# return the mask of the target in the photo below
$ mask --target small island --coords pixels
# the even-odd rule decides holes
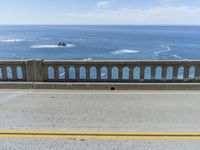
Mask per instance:
[[[57,45],[57,46],[62,47],[66,47],[67,46],[65,42],[59,42]]]

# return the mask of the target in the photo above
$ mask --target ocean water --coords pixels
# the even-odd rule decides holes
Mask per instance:
[[[68,26],[0,26],[0,60],[8,60],[13,59],[17,60],[28,59],[39,59],[62,60],[189,60],[200,59],[200,26],[74,26],[70,25]],[[67,43],[66,47],[60,47],[56,45],[61,41]]]

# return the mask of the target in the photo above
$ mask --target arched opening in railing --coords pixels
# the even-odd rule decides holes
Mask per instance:
[[[118,66],[117,68],[116,66],[112,68],[112,79],[115,80],[119,79],[119,73]]]
[[[59,80],[65,80],[65,68],[62,66],[61,66],[58,68]]]
[[[140,80],[140,67],[136,66],[135,68],[134,66],[134,72],[133,70],[134,74],[134,80]]]
[[[101,68],[101,79],[103,80],[107,80],[108,78],[108,71],[107,66],[106,68],[105,66]]]
[[[184,78],[184,67],[180,66],[182,67],[178,67],[178,71],[177,78],[179,80],[183,80]]]
[[[76,78],[76,74],[75,67],[74,66],[70,66],[69,69],[69,79],[71,80],[75,80]]]
[[[195,76],[196,68],[193,66],[189,68],[189,78],[190,80],[194,80],[195,78]]]
[[[97,71],[96,67],[92,66],[91,68],[90,66],[90,79],[92,80],[96,80],[97,78]]]
[[[9,66],[7,66],[6,69],[7,72],[7,76],[8,80],[9,80],[13,79],[13,75],[12,68]]]
[[[172,80],[173,78],[173,67],[169,66],[170,67],[167,67],[166,79],[168,80]]]
[[[162,80],[162,67],[161,66],[157,66],[155,72],[156,70],[155,75],[155,80]]]
[[[129,74],[130,70],[129,67],[125,66],[127,67],[123,67],[122,74],[122,79],[124,80],[128,80],[129,78]]]
[[[21,66],[17,66],[16,70],[17,72],[17,78],[18,80],[22,80],[23,78],[23,71]]]
[[[54,73],[55,71],[53,67],[51,66],[49,67],[48,68],[48,79],[50,80],[54,80],[55,78],[55,74]]]
[[[147,80],[151,80],[151,67],[147,66],[148,67],[145,67],[144,75],[145,73],[144,79]]]
[[[79,76],[80,80],[85,80],[86,78],[86,68],[83,66],[79,68],[79,73],[80,71]]]

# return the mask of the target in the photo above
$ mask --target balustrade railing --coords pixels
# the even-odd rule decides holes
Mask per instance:
[[[27,81],[26,66],[26,62],[24,61],[0,61],[0,81]]]
[[[111,60],[105,61],[60,61],[38,60],[29,60],[27,61],[0,61],[0,81],[18,81],[41,82],[200,82],[200,61],[109,61]]]

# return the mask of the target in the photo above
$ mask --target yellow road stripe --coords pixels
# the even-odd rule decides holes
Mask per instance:
[[[54,138],[59,139],[57,138],[72,139],[101,139],[120,140],[200,140],[200,132],[71,132],[43,131],[27,131],[11,130],[13,131],[7,130],[0,130],[0,138],[45,138],[49,139]]]

